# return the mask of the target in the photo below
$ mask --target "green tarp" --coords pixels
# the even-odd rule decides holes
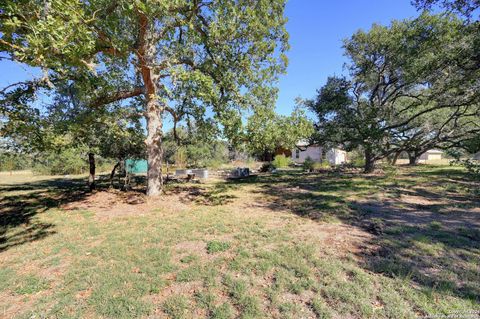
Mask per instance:
[[[145,160],[139,160],[127,159],[125,162],[127,171],[130,173],[146,173],[148,168],[147,161]]]

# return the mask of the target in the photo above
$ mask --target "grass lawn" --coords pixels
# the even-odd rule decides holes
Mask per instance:
[[[93,194],[84,193],[84,179],[2,174],[0,178],[0,317],[31,318],[410,318],[429,315],[473,314],[480,309],[480,182],[471,179],[461,168],[443,166],[422,166],[414,168],[401,168],[376,175],[337,173],[306,173],[291,171],[262,175],[241,181],[212,180],[201,184],[169,184],[166,195],[159,199],[146,199],[142,193],[99,190]]]

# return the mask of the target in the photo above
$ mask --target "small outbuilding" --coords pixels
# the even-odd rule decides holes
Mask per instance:
[[[316,144],[310,145],[306,142],[300,142],[296,144],[296,148],[292,150],[291,158],[293,162],[301,164],[308,158],[309,158],[315,162],[322,162],[326,161],[332,165],[339,165],[347,162],[347,152],[338,148],[326,148],[320,145]]]
[[[419,159],[421,161],[430,161],[441,160],[443,157],[443,151],[435,149],[431,149],[422,154]]]

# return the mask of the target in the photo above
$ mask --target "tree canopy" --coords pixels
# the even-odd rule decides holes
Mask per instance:
[[[307,117],[303,109],[297,108],[288,116],[279,115],[275,114],[274,110],[270,108],[258,108],[256,112],[249,117],[246,127],[246,137],[247,147],[254,155],[261,156],[272,153],[278,149],[285,149],[290,150],[294,148],[297,143],[301,140],[309,139],[313,132],[313,126],[311,122]]]

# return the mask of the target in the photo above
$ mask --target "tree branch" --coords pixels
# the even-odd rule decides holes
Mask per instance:
[[[142,87],[138,87],[131,90],[126,90],[118,91],[112,94],[105,95],[97,98],[91,102],[88,106],[92,108],[96,108],[105,105],[118,101],[137,96],[144,94],[144,88]]]

